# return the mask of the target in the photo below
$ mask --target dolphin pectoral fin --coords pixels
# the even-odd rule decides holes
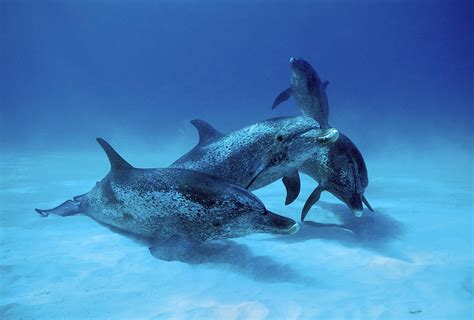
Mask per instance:
[[[278,105],[287,100],[288,100],[292,93],[291,87],[287,89],[286,89],[279,94],[275,100],[272,106],[272,109],[275,109]]]
[[[361,196],[362,201],[371,212],[375,212],[374,211],[373,209],[364,195]]]
[[[256,173],[249,184],[244,188],[248,190],[253,190],[252,187],[252,186],[262,172],[264,172],[265,168],[264,166],[260,166],[257,170],[255,170]]]
[[[282,181],[286,189],[287,194],[286,196],[285,205],[288,205],[292,203],[298,196],[300,192],[300,179],[299,175],[298,170],[295,169],[290,173],[282,178]]]
[[[325,190],[319,185],[315,188],[308,198],[303,208],[301,215],[301,221],[304,221],[305,218],[311,208],[320,198],[321,192]]]
[[[71,200],[67,200],[60,205],[52,209],[42,210],[44,209],[35,209],[35,211],[39,214],[44,217],[46,217],[50,214],[53,214],[61,216],[68,216],[78,214],[82,212],[79,208],[80,202],[75,201]]]

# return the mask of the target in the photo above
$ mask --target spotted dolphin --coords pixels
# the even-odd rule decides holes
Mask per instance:
[[[331,127],[328,123],[329,115],[328,97],[327,99],[326,89],[329,84],[328,81],[322,81],[317,73],[309,63],[302,59],[291,58],[290,61],[291,72],[290,87],[280,93],[275,100],[272,106],[273,110],[281,103],[289,99],[290,96],[293,96],[303,115],[316,119],[320,123],[321,128],[325,129]]]
[[[364,194],[369,182],[367,168],[362,155],[354,143],[344,134],[340,132],[339,139],[334,143],[317,149],[316,155],[307,161],[300,167],[300,171],[310,176],[318,182],[318,186],[311,194],[304,206],[300,220],[304,220],[311,207],[319,200],[322,191],[328,191],[347,205],[356,216],[361,216],[364,203],[371,212],[373,210]],[[321,128],[329,128],[329,108],[326,90],[329,81],[322,82],[313,67],[303,59],[290,58],[291,72],[291,86],[278,95],[273,104],[273,109],[282,102],[293,96],[302,113],[312,117],[321,123]]]
[[[374,211],[364,195],[364,193],[369,183],[367,169],[364,160],[359,150],[349,138],[345,134],[340,133],[339,139],[331,146],[320,148],[314,157],[308,160],[300,167],[300,171],[310,176],[318,182],[318,186],[313,191],[306,202],[302,211],[301,219],[303,222],[310,209],[320,198],[321,192],[328,191],[340,200],[345,203],[356,216],[361,216],[363,209],[363,202],[370,211]]]
[[[299,229],[294,220],[270,212],[257,197],[245,189],[213,176],[200,172],[177,168],[145,169],[134,168],[127,162],[104,140],[99,138],[97,140],[108,156],[111,167],[110,172],[87,193],[67,201],[55,208],[47,210],[35,209],[42,216],[53,214],[64,216],[79,214],[87,215],[100,223],[130,234],[158,241],[179,238],[185,238],[195,243],[242,236],[259,232],[279,234],[291,234]]]
[[[297,117],[279,117],[259,122],[228,134],[221,133],[203,120],[195,120],[191,122],[197,129],[199,133],[199,142],[194,148],[173,163],[170,167],[175,168],[182,168],[200,171],[222,178],[249,190],[255,190],[282,178],[287,190],[286,204],[294,201],[300,192],[300,181],[297,169],[317,151],[321,146],[334,143],[338,138],[338,132],[335,128],[321,129],[318,122],[309,117],[303,116]]]

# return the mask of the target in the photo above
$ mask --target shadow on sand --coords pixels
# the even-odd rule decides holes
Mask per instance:
[[[190,247],[180,244],[176,246],[162,245],[149,248],[152,255],[159,259],[171,261],[179,261],[191,264],[214,264],[229,270],[240,273],[257,281],[271,283],[291,282],[294,283],[303,283],[313,282],[314,278],[303,277],[293,270],[290,265],[279,263],[270,257],[266,256],[260,256],[253,254],[251,250],[246,245],[237,243],[231,240],[221,240]]]
[[[291,243],[314,239],[322,239],[338,241],[343,245],[349,247],[359,247],[375,251],[386,256],[409,262],[410,259],[401,254],[396,252],[391,248],[390,243],[394,240],[400,239],[404,232],[403,224],[389,215],[384,213],[382,209],[378,209],[373,213],[366,210],[361,218],[356,217],[349,211],[345,205],[325,202],[319,202],[320,207],[333,213],[343,223],[339,224],[324,224],[311,221],[306,221],[302,223],[299,232],[293,235],[284,237],[278,237],[277,240]],[[311,220],[311,214],[307,217]]]
[[[280,283],[284,282],[299,283],[306,283],[315,282],[314,278],[302,276],[292,269],[289,264],[280,263],[267,256],[260,256],[256,255],[249,249],[247,245],[237,243],[231,240],[223,240],[203,243],[198,245],[185,241],[179,238],[173,238],[163,242],[158,243],[150,238],[143,237],[100,223],[102,225],[112,231],[128,238],[144,246],[148,246],[151,254],[158,259],[168,261],[178,261],[194,265],[203,264],[215,265],[244,275],[257,281],[269,283]]]

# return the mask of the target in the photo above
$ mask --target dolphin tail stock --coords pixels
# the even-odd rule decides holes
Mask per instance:
[[[304,221],[305,218],[312,206],[320,199],[321,193],[324,190],[319,184],[313,191],[308,198],[303,208],[301,215],[301,221]]]
[[[371,212],[375,212],[374,211],[370,204],[366,198],[365,195],[362,195],[361,197],[362,201]]]
[[[287,100],[288,100],[292,93],[291,87],[290,87],[281,92],[277,97],[274,102],[272,106],[272,109],[275,109],[278,105]]]
[[[48,215],[53,214],[65,217],[65,216],[69,216],[77,214],[82,213],[82,210],[80,208],[80,200],[85,195],[81,195],[81,196],[74,197],[74,200],[68,200],[56,207],[51,209],[37,209],[36,207],[35,211],[43,217],[47,217]]]

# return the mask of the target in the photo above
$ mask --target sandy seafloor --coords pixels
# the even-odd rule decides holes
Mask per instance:
[[[0,319],[332,319],[473,319],[473,209],[472,168],[443,167],[436,158],[425,157],[421,166],[413,156],[404,160],[405,166],[392,157],[368,158],[370,182],[366,195],[377,212],[371,214],[367,210],[362,218],[354,218],[342,203],[326,193],[308,216],[308,221],[343,223],[350,231],[334,227],[320,228],[305,222],[297,234],[290,236],[254,235],[230,241],[224,252],[203,259],[203,264],[160,261],[151,255],[147,247],[105,228],[86,216],[40,218],[32,209],[53,207],[65,200],[87,191],[107,173],[108,163],[98,146],[97,152],[89,154],[1,155],[1,192]],[[299,220],[300,209],[316,184],[306,175],[302,180],[302,193],[296,202],[285,208],[283,184],[277,182],[256,192],[270,210]],[[164,165],[169,159],[153,161],[156,154],[134,155],[132,163],[138,167]],[[452,175],[448,172],[453,168],[464,173]]]

